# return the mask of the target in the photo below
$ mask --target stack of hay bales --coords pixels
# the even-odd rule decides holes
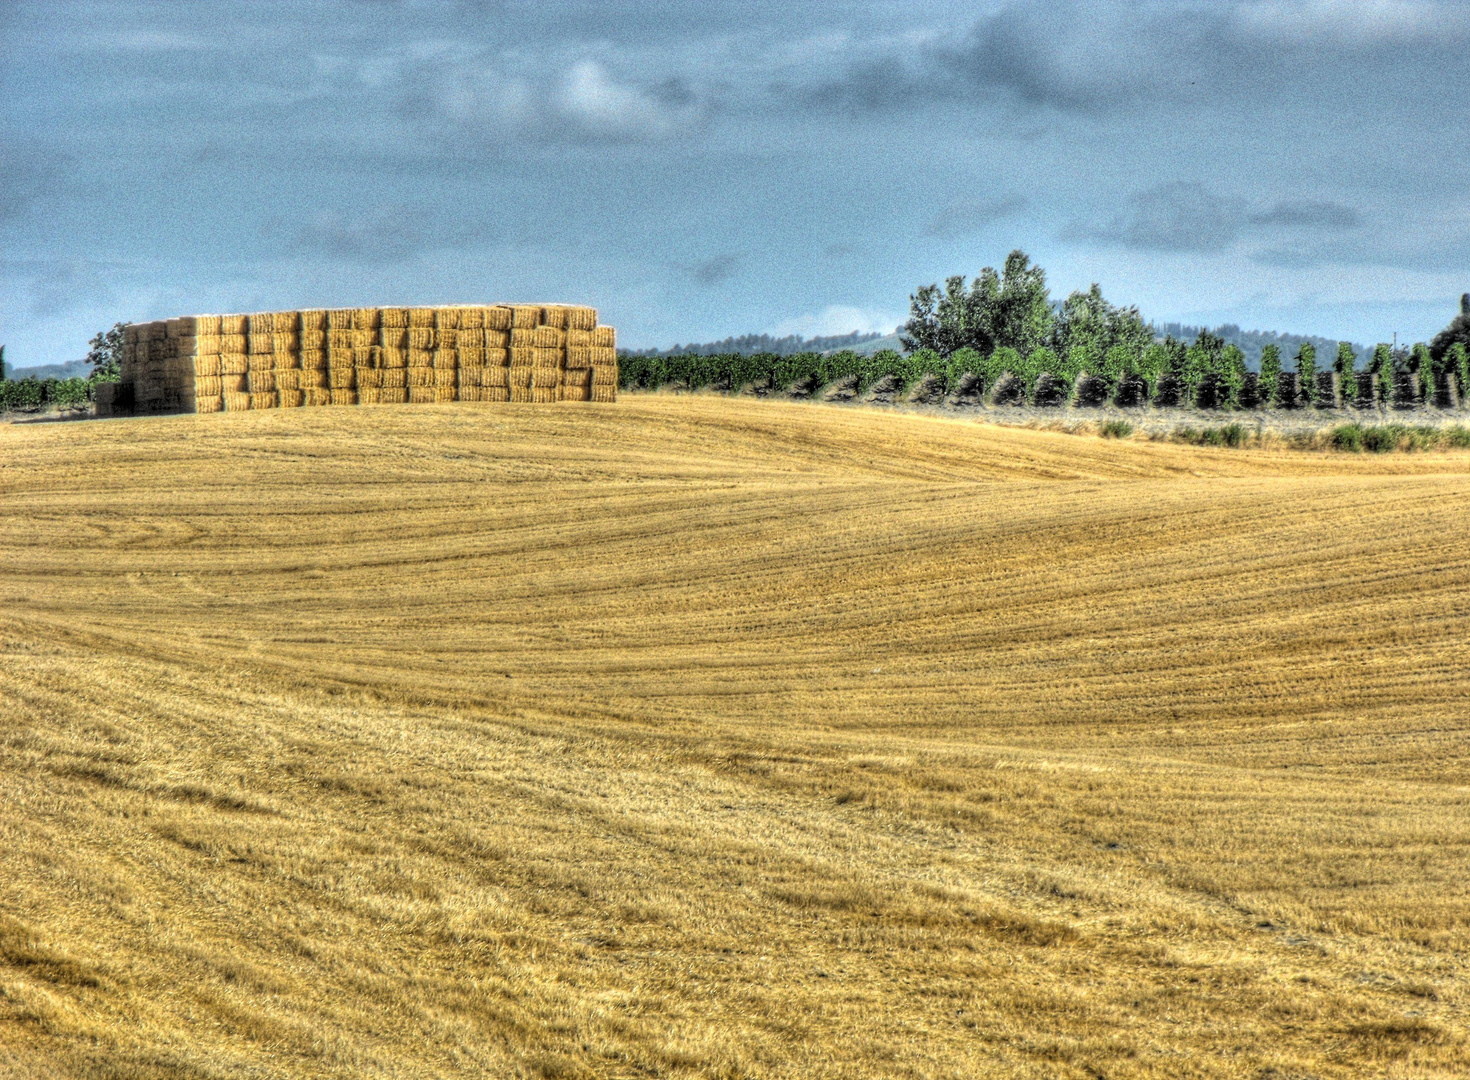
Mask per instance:
[[[197,316],[126,326],[119,385],[110,403],[99,405],[99,415],[175,412],[209,412],[309,406],[464,401],[509,402],[616,401],[617,377],[615,330],[598,324],[595,309],[568,305],[537,304],[457,307],[336,309]]]

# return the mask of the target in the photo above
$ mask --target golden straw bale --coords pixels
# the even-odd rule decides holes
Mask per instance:
[[[297,373],[296,380],[298,387],[302,389],[326,389],[329,385],[329,371],[324,369],[303,369]]]
[[[196,353],[200,355],[218,355],[221,351],[221,335],[204,335],[196,338]]]
[[[461,345],[458,350],[460,365],[478,367],[485,365],[485,357],[483,348],[479,346],[468,347]]]
[[[539,324],[551,328],[566,329],[569,312],[568,308],[563,305],[543,305],[541,308]]]
[[[481,389],[481,400],[489,402],[507,402],[511,400],[511,392],[509,386],[488,386]]]
[[[433,354],[430,350],[416,349],[410,349],[407,353],[407,366],[411,368],[422,367],[433,368]]]
[[[379,354],[382,367],[386,369],[402,368],[407,367],[408,349],[383,346]]]
[[[303,388],[303,406],[326,406],[332,404],[332,392],[324,387]]]
[[[277,333],[295,333],[299,331],[301,324],[300,312],[293,310],[279,311],[273,313],[273,330]]]
[[[246,392],[233,392],[222,394],[225,411],[241,411],[248,410],[251,405],[250,395]]]
[[[610,364],[616,365],[616,350],[610,347],[594,346],[591,351],[591,359],[594,366]]]
[[[408,403],[433,403],[436,399],[437,388],[431,386],[410,385],[407,389]]]
[[[217,336],[222,333],[221,324],[221,315],[201,315],[196,317],[196,333],[200,336]]]
[[[327,314],[327,324],[329,330],[350,330],[352,325],[353,309],[328,309]]]
[[[435,369],[455,369],[458,365],[458,351],[450,347],[449,349],[436,349],[433,353],[433,361]]]
[[[425,328],[432,329],[435,325],[435,309],[421,307],[409,309],[409,328]]]
[[[480,328],[473,328],[469,329],[461,328],[458,332],[458,347],[462,349],[466,348],[483,349],[485,345],[485,337],[486,331]]]
[[[537,347],[531,350],[533,357],[533,364],[538,367],[555,369],[564,366],[565,354],[562,349]]]
[[[595,308],[583,306],[573,306],[568,308],[568,316],[566,325],[568,330],[590,331],[597,326],[597,312]]]
[[[437,387],[452,387],[457,385],[458,377],[457,369],[453,367],[436,367],[434,371],[435,378],[434,382]]]
[[[480,367],[471,367],[461,366],[458,370],[458,383],[461,387],[470,386],[479,387],[482,383],[484,369]]]
[[[247,355],[241,352],[227,352],[220,355],[220,370],[222,374],[243,374],[248,370],[249,364]]]
[[[555,388],[560,382],[560,370],[553,368],[539,368],[533,368],[533,376],[532,387],[543,389],[550,387]]]
[[[278,372],[299,370],[300,353],[276,353],[273,357],[274,361],[273,369]]]
[[[215,394],[213,395],[202,395],[196,397],[196,412],[203,414],[223,411],[223,399],[221,395]]]
[[[357,330],[377,331],[381,325],[381,310],[377,308],[359,308],[352,311],[352,329]]]
[[[469,329],[482,330],[485,324],[485,308],[481,306],[461,308],[459,314],[459,325],[461,330]]]
[[[535,361],[535,351],[530,348],[512,348],[508,350],[510,366],[532,366]]]
[[[615,384],[608,386],[599,386],[594,384],[591,390],[591,395],[590,400],[594,402],[615,402],[617,389]]]
[[[446,402],[454,402],[457,398],[458,392],[456,386],[451,385],[449,386],[436,386],[434,393],[434,400],[441,403]]]
[[[375,346],[376,330],[354,329],[350,331],[350,347],[357,350],[365,350]]]
[[[219,375],[211,376],[196,376],[194,383],[194,391],[196,396],[212,396],[222,393],[222,381]]]
[[[435,329],[435,348],[457,348],[459,331],[455,328],[442,328]]]
[[[427,328],[414,328],[408,331],[409,348],[416,350],[429,350],[433,348],[435,343],[435,333],[433,329]]]
[[[553,387],[533,387],[531,391],[532,396],[531,401],[539,403],[555,403],[558,399],[558,390],[554,385]]]
[[[559,400],[582,402],[591,401],[591,386],[571,386],[561,387]]]
[[[501,366],[489,367],[481,369],[480,382],[483,387],[509,387],[509,378],[510,368]]]
[[[359,387],[357,391],[357,403],[361,405],[375,405],[380,403],[381,399],[381,389],[378,387]]]
[[[357,365],[357,351],[350,348],[328,349],[327,354],[328,369],[343,367],[349,368]]]
[[[592,348],[585,346],[581,347],[569,346],[566,352],[566,362],[569,367],[590,367],[592,363]]]
[[[592,368],[592,385],[597,386],[616,386],[618,378],[617,365],[597,365]]]
[[[324,350],[304,350],[299,355],[299,364],[302,369],[324,370],[330,365],[329,354]]]
[[[220,392],[225,394],[234,393],[248,393],[248,374],[223,374],[219,377],[220,385]]]
[[[309,309],[298,312],[300,332],[304,333],[313,332],[325,332],[328,328],[328,313],[322,309]]]
[[[384,348],[406,349],[409,345],[409,332],[406,328],[386,327],[379,329],[378,342]]]
[[[385,386],[379,392],[380,402],[384,404],[404,404],[408,399],[408,390],[404,387],[389,387]]]
[[[196,323],[193,317],[178,317],[165,320],[166,336],[171,338],[194,337],[196,332]]]
[[[441,330],[457,330],[459,326],[459,309],[455,307],[440,307],[435,309],[435,328]]]
[[[334,388],[330,389],[330,401],[333,406],[344,405],[356,405],[358,402],[357,394],[354,389],[342,388]]]
[[[258,370],[265,371],[273,370],[275,361],[274,353],[256,353],[246,356],[249,370],[254,371]]]
[[[355,388],[355,367],[333,367],[328,371],[329,385],[332,390],[347,390]]]
[[[461,384],[457,389],[456,400],[463,402],[480,400],[480,388],[476,386]]]
[[[240,334],[227,334],[220,337],[220,354],[227,354],[235,353],[242,354],[248,352],[248,340],[246,335]]]
[[[510,362],[510,354],[508,349],[502,348],[487,348],[484,352],[484,360],[485,366],[507,366]]]
[[[484,309],[484,326],[486,330],[501,331],[507,331],[512,327],[513,315],[512,309],[506,305],[497,305]]]
[[[487,349],[509,349],[511,331],[486,329],[484,333],[484,344]]]
[[[299,352],[301,346],[300,335],[295,332],[276,332],[273,336],[274,341],[273,351],[279,354]]]
[[[302,372],[298,370],[275,370],[275,389],[282,391],[299,389],[301,385],[301,378]]]
[[[508,385],[514,388],[530,388],[533,376],[534,368],[528,365],[513,365],[506,369],[508,373],[507,377]]]
[[[275,391],[259,392],[252,390],[249,396],[251,410],[279,408],[279,396]]]
[[[532,346],[544,348],[564,349],[566,345],[566,331],[550,326],[537,327],[533,332]]]
[[[409,310],[405,308],[383,308],[380,314],[380,328],[386,328],[402,329],[409,326]]]
[[[274,370],[252,370],[248,376],[248,387],[251,394],[265,394],[275,391],[277,387]]]
[[[592,340],[591,344],[595,347],[615,348],[615,331],[613,327],[607,326],[600,326],[592,329]]]
[[[247,351],[252,354],[268,354],[274,352],[274,332],[257,333],[253,332],[247,335]]]
[[[248,334],[272,334],[274,330],[274,312],[259,312],[245,316],[245,327],[244,332]]]
[[[591,330],[581,329],[569,329],[567,333],[567,348],[586,348],[592,345],[593,334]]]
[[[279,390],[280,407],[285,408],[292,408],[301,407],[304,402],[304,392],[299,389],[289,389],[283,388]]]
[[[405,369],[407,378],[406,383],[410,388],[431,386],[435,385],[435,369],[428,367],[410,367]]]
[[[518,328],[509,331],[509,347],[514,348],[529,348],[535,345],[535,328]]]
[[[350,349],[354,347],[353,332],[349,329],[332,329],[327,332],[326,348],[330,350],[345,349]]]
[[[299,343],[301,351],[317,351],[327,349],[329,331],[318,329],[304,330],[299,333]]]
[[[537,305],[510,305],[511,315],[510,328],[522,328],[529,329],[541,324],[541,307]]]
[[[380,389],[382,384],[381,372],[375,368],[369,367],[356,367],[355,372],[356,386],[360,393],[363,389]]]
[[[570,387],[587,387],[591,385],[592,371],[588,368],[575,368],[569,367],[563,373],[563,384]]]
[[[401,388],[407,385],[408,370],[404,368],[386,368],[378,372],[382,388],[386,389],[396,387]]]
[[[221,371],[221,357],[217,354],[202,354],[194,357],[194,372],[196,376],[218,376]]]

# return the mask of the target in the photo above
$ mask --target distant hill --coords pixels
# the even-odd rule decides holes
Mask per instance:
[[[866,352],[873,342],[891,337],[896,344],[897,336],[857,332],[845,335],[804,338],[796,334],[778,338],[765,334],[749,334],[701,344],[675,345],[669,349],[619,350],[622,354],[632,356],[666,356],[771,353],[782,355],[813,352],[826,352],[844,349]]]
[[[12,367],[7,363],[5,372],[6,378],[17,381],[28,378],[43,379],[51,378],[66,379],[86,376],[90,374],[90,367],[85,360],[76,360],[58,364],[41,365],[29,367]]]
[[[1319,368],[1330,364],[1331,359],[1337,355],[1338,341],[1316,336],[1251,330],[1243,331],[1237,324],[1224,324],[1211,328],[1173,323],[1154,323],[1154,332],[1159,339],[1167,335],[1191,343],[1202,330],[1207,329],[1227,343],[1236,345],[1245,355],[1248,367],[1257,369],[1265,345],[1276,344],[1287,367],[1302,343],[1311,343],[1317,351]],[[1361,344],[1351,343],[1360,359],[1372,349]]]

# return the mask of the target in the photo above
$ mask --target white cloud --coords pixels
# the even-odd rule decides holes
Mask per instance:
[[[799,335],[805,337],[842,335],[857,332],[863,333],[874,332],[889,333],[902,322],[902,318],[891,313],[851,306],[831,305],[814,314],[806,314],[786,319],[777,325],[772,332],[774,336]]]
[[[1464,30],[1466,26],[1465,12],[1426,0],[1254,0],[1237,8],[1236,17],[1246,32],[1281,41],[1322,40],[1361,45],[1442,36],[1455,29]]]
[[[680,126],[680,110],[667,107],[637,88],[615,81],[599,62],[584,60],[574,65],[564,78],[553,103],[563,117],[579,126],[590,134],[620,139],[661,139],[673,134]]]

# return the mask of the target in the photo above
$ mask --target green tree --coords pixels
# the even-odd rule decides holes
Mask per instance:
[[[1245,357],[1241,349],[1233,344],[1225,346],[1222,351],[1220,376],[1223,400],[1220,404],[1233,408],[1239,408],[1247,371]]]
[[[1301,379],[1302,390],[1308,401],[1316,402],[1316,388],[1315,384],[1316,368],[1316,355],[1314,346],[1304,341],[1299,347],[1296,357],[1296,369]]]
[[[1183,380],[1186,390],[1186,400],[1190,403],[1196,403],[1201,389],[1212,376],[1218,376],[1221,372],[1224,341],[1207,330],[1201,330],[1194,344],[1185,349]]]
[[[1434,367],[1429,347],[1426,343],[1417,343],[1412,347],[1409,369],[1417,376],[1421,400],[1431,401],[1434,391]]]
[[[89,351],[84,361],[92,368],[92,381],[116,381],[120,374],[120,368],[124,339],[124,323],[115,323],[111,329],[99,333],[93,337],[89,343]]]
[[[1152,328],[1142,319],[1135,307],[1119,308],[1106,301],[1095,282],[1087,292],[1072,292],[1063,303],[1052,325],[1050,346],[1067,362],[1068,370],[1078,374],[1083,370],[1096,374],[1108,352],[1116,346],[1124,346],[1136,359],[1153,340]],[[1073,360],[1073,351],[1081,355]]]
[[[1260,395],[1263,401],[1273,404],[1277,404],[1280,385],[1281,363],[1279,347],[1274,344],[1268,344],[1263,349],[1260,363],[1259,380]]]
[[[1447,369],[1455,374],[1459,383],[1459,390],[1462,397],[1470,390],[1470,348],[1461,342],[1454,342],[1450,347],[1447,353]]]
[[[1470,293],[1462,294],[1459,313],[1446,328],[1434,337],[1428,346],[1432,359],[1440,361],[1453,345],[1458,343],[1470,350]]]
[[[4,354],[5,346],[0,344],[0,382],[5,381],[7,377]]]
[[[1008,346],[1003,346],[996,349],[988,359],[988,370],[989,386],[993,387],[1003,374],[1008,372],[1019,377],[1024,375],[1023,369],[1025,365],[1022,356],[1015,348]]]
[[[1147,393],[1150,399],[1155,395],[1159,378],[1170,371],[1170,352],[1163,343],[1152,343],[1145,349],[1138,363],[1137,373],[1144,379],[1147,385]]]
[[[1137,373],[1139,362],[1143,354],[1142,350],[1136,353],[1129,345],[1118,343],[1111,346],[1104,355],[1100,371],[1096,373],[1107,380],[1110,386],[1116,388],[1123,379]]]
[[[1032,265],[1024,251],[1011,251],[1000,274],[988,266],[967,287],[962,276],[949,277],[942,290],[937,284],[920,287],[911,297],[911,315],[900,338],[907,352],[928,348],[944,356],[967,346],[986,356],[999,347],[1012,347],[1026,356],[1049,339],[1053,317],[1043,268]]]

